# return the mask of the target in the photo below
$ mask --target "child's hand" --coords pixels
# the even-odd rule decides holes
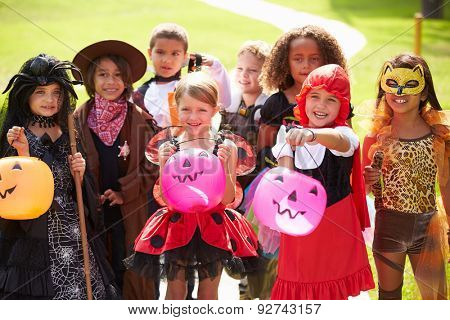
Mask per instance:
[[[100,196],[101,205],[102,203],[103,205],[105,201],[108,200],[110,201],[110,206],[117,205],[122,205],[124,202],[123,198],[120,192],[117,192],[110,189],[109,189],[105,191],[103,195]]]
[[[202,66],[212,67],[211,66],[213,65],[214,59],[213,57],[207,55],[203,55],[202,53]]]
[[[85,171],[86,167],[86,163],[84,158],[82,156],[79,152],[74,155],[69,155],[68,160],[69,158],[69,162],[70,170],[73,177],[77,171],[78,172],[82,181]]]
[[[159,161],[160,167],[164,166],[164,165],[166,162],[177,150],[176,146],[175,146],[169,142],[166,142],[160,147],[159,152]]]
[[[366,166],[364,169],[364,175],[365,183],[370,186],[378,182],[380,178],[381,172],[379,169],[372,168],[371,166]]]
[[[7,140],[9,144],[17,150],[19,156],[30,156],[29,151],[29,145],[23,127],[13,126],[12,128],[8,130],[7,135]]]
[[[218,157],[224,166],[225,167],[231,156],[231,153],[232,151],[230,146],[222,143],[222,144],[219,145],[218,150],[218,154],[217,152]]]
[[[202,54],[198,54],[202,56],[201,66],[205,66],[210,67],[213,65],[214,59],[213,57],[206,55]],[[196,57],[196,53],[192,53],[189,55],[189,59],[195,61]]]
[[[311,142],[315,140],[315,136],[312,130],[308,129],[303,129],[296,128],[289,130],[286,136],[286,141],[289,145],[294,146],[302,146],[307,142]]]

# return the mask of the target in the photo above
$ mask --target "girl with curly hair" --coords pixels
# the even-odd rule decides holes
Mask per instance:
[[[336,64],[346,70],[346,60],[340,46],[335,38],[321,27],[310,25],[293,29],[283,34],[277,41],[272,49],[271,53],[264,63],[260,80],[266,92],[278,91],[268,98],[261,110],[261,125],[259,130],[257,151],[263,151],[260,155],[267,163],[275,162],[270,153],[270,148],[274,145],[277,132],[282,124],[297,122],[292,112],[296,104],[295,97],[301,90],[303,82],[311,71],[326,64]]]

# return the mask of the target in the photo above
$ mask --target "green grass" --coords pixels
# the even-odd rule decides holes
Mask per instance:
[[[402,291],[402,298],[405,300],[416,300],[420,299],[420,294],[417,286],[415,281],[411,265],[407,257],[406,262],[404,275],[404,281]],[[378,279],[374,261],[372,253],[371,248],[367,247],[368,257],[369,255],[369,260],[372,270],[376,287],[375,289],[369,291],[369,295],[371,299],[378,299],[378,294],[377,290],[378,286]],[[447,265],[446,271],[447,277],[447,287],[450,288],[450,277],[449,279],[450,271],[450,265],[448,262]]]
[[[388,0],[366,1],[342,0],[318,0],[314,1],[302,0],[272,0],[272,2],[285,5],[298,10],[302,10],[329,18],[342,21],[357,29],[363,33],[367,40],[367,45],[355,56],[351,59],[349,63],[352,80],[352,103],[359,104],[368,99],[372,99],[376,96],[375,85],[377,76],[385,60],[397,54],[404,52],[412,52],[414,43],[414,14],[420,11],[420,0]],[[422,42],[422,55],[427,61],[430,67],[439,101],[443,108],[450,109],[450,92],[447,88],[450,78],[450,2],[446,0],[447,4],[444,8],[444,19],[438,20],[427,19],[423,21],[422,30],[423,35]]]
[[[229,68],[234,66],[238,48],[245,40],[261,38],[273,43],[281,31],[270,25],[249,19],[211,7],[199,1],[159,1],[137,0],[122,2],[103,0],[94,1],[86,0],[70,1],[51,0],[38,2],[31,0],[16,1],[8,0],[0,2],[0,19],[1,23],[0,42],[0,88],[4,88],[8,79],[14,74],[27,59],[43,51],[62,59],[72,60],[77,51],[94,42],[106,39],[118,39],[126,41],[145,52],[148,48],[149,36],[153,27],[162,22],[175,22],[185,27],[189,34],[189,51],[207,52],[217,57]],[[83,100],[87,97],[82,88],[81,93]]]
[[[134,0],[123,2],[103,0],[94,1],[86,0],[67,1],[63,0],[29,1],[1,0],[0,8],[0,89],[4,89],[9,78],[17,72],[25,60],[43,51],[62,59],[72,60],[76,52],[85,46],[104,39],[119,39],[131,43],[143,52],[147,50],[150,31],[158,23],[170,21],[183,25],[190,33],[190,51],[207,52],[219,58],[229,70],[234,66],[236,53],[243,41],[251,39],[260,39],[272,43],[282,34],[281,30],[262,22],[253,20],[211,7],[199,1],[176,1]],[[277,3],[299,10],[342,21],[360,30],[367,38],[367,46],[349,61],[352,83],[352,102],[358,105],[375,97],[375,83],[379,70],[386,59],[399,53],[413,50],[413,15],[420,10],[420,0],[360,0],[271,0]],[[430,66],[437,94],[442,106],[450,109],[450,90],[446,90],[450,79],[450,4],[445,7],[445,20],[425,20],[423,24],[423,54]],[[418,299],[410,266],[405,271],[404,299]],[[87,97],[83,89],[79,88],[81,104]],[[369,295],[376,299],[376,291],[372,290]],[[0,96],[0,106],[3,105],[4,96]],[[372,269],[376,277],[375,268],[371,259]],[[361,123],[357,127],[362,132]]]
[[[282,32],[273,26],[211,7],[199,1],[155,1],[135,0],[126,2],[126,6],[122,3],[103,0],[95,1],[81,0],[70,2],[58,0],[40,1],[27,0],[19,1],[7,0],[0,3],[0,18],[2,30],[0,34],[0,85],[5,83],[28,57],[45,51],[62,59],[72,59],[76,51],[93,42],[104,39],[121,39],[129,42],[145,52],[147,48],[149,34],[153,26],[160,22],[171,21],[176,22],[186,27],[190,35],[190,50],[207,52],[218,57],[227,68],[232,68],[235,62],[235,54],[241,43],[249,39],[262,39],[272,44]],[[358,104],[375,96],[375,81],[381,65],[387,58],[404,51],[413,51],[413,14],[420,10],[420,1],[402,0],[358,1],[357,6],[353,0],[272,0],[274,2],[296,9],[343,21],[360,30],[369,41],[363,50],[350,60],[353,102]],[[445,89],[450,80],[450,5],[446,4],[444,20],[425,20],[423,26],[423,55],[430,64],[439,100],[444,107],[450,107],[450,91]]]
[[[399,1],[384,0],[372,1],[332,0],[318,0],[314,1],[300,0],[272,0],[272,2],[284,5],[299,10],[342,21],[361,31],[367,39],[367,44],[360,52],[349,61],[352,84],[352,104],[363,105],[376,96],[376,87],[375,82],[381,66],[386,59],[402,52],[412,52],[414,44],[414,14],[420,11],[420,1],[403,0]],[[445,109],[450,109],[450,92],[447,88],[450,78],[450,4],[447,0],[444,9],[444,19],[438,20],[424,19],[422,27],[422,55],[427,61],[430,67],[436,92],[441,105]],[[403,299],[416,299],[420,298],[409,261],[407,259],[403,290]],[[356,117],[353,122],[361,138],[368,123],[365,117]],[[377,279],[376,270],[370,250],[368,250],[370,260],[376,283]],[[372,300],[377,298],[377,291],[372,289],[369,293]],[[450,265],[447,263],[447,276],[450,272]]]

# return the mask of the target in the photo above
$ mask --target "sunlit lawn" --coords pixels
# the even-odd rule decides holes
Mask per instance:
[[[94,1],[84,0],[73,1],[51,0],[42,1],[24,0],[3,0],[0,4],[0,84],[2,91],[11,76],[16,73],[25,60],[43,51],[62,59],[71,60],[78,50],[93,42],[106,39],[120,39],[133,44],[143,52],[147,50],[150,30],[158,23],[170,21],[183,25],[190,33],[190,50],[209,53],[217,57],[230,69],[234,66],[236,52],[243,41],[251,39],[261,39],[273,44],[282,31],[272,26],[211,7],[199,1],[159,1],[137,0],[123,2],[103,0]],[[380,67],[386,59],[401,52],[413,50],[413,15],[420,10],[420,1],[403,0],[399,1],[383,0],[368,0],[362,1],[344,0],[272,0],[277,3],[299,10],[343,21],[361,31],[368,40],[366,47],[349,61],[352,83],[352,102],[357,105],[375,97],[375,83]],[[447,88],[450,81],[450,10],[447,4],[444,20],[425,20],[423,24],[423,55],[430,65],[438,98],[444,108],[450,108],[450,92]],[[404,299],[418,298],[411,269],[408,263],[404,284]],[[361,136],[365,124],[364,117],[355,118],[355,126]],[[81,102],[87,98],[84,89],[79,88]],[[376,299],[376,291],[372,290],[369,295]],[[369,251],[375,277],[376,276],[373,260]],[[0,107],[3,103],[4,95],[0,99]]]

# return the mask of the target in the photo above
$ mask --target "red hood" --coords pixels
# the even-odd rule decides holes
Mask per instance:
[[[317,89],[321,88],[336,96],[341,101],[340,111],[334,122],[334,126],[341,126],[346,125],[346,120],[349,114],[350,94],[350,85],[347,73],[343,68],[335,64],[328,64],[313,70],[304,81],[301,92],[296,97],[297,105],[294,109],[294,114],[302,126],[308,126],[309,120],[306,114],[305,107],[306,96],[311,89]]]

